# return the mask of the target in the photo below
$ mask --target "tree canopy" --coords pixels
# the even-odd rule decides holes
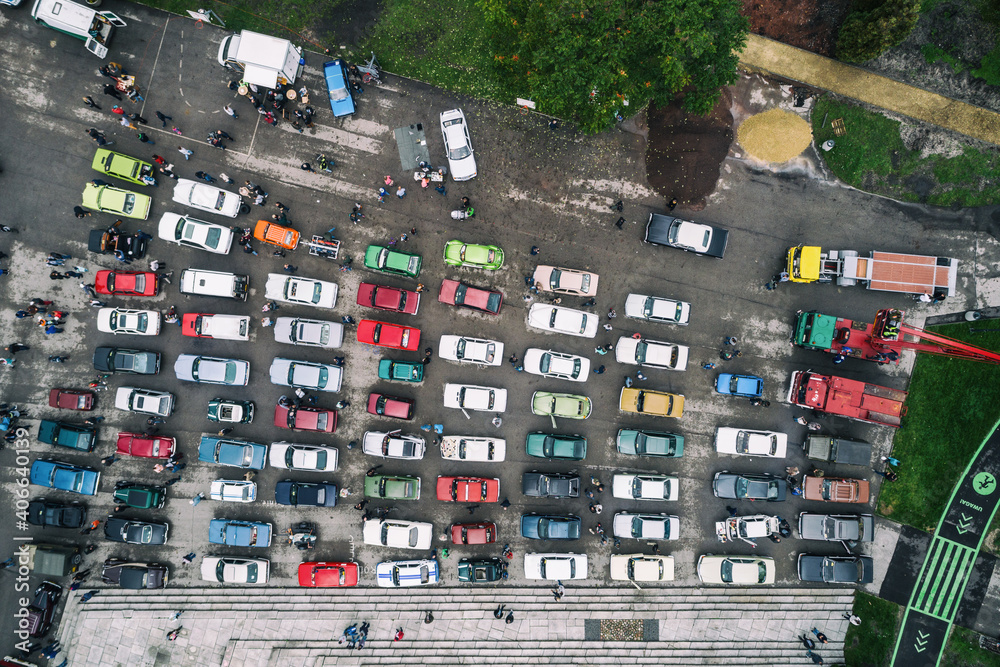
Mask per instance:
[[[718,99],[721,87],[736,81],[737,52],[745,46],[749,22],[739,14],[736,0],[477,0],[491,26],[494,43],[494,62],[514,90],[524,90],[522,96],[534,100],[541,112],[574,120],[586,131],[597,132],[615,123],[617,113],[627,118],[651,101],[663,107],[671,103],[679,92],[684,92],[684,108],[696,113],[708,113]]]

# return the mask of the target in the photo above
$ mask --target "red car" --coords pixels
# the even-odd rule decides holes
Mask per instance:
[[[273,425],[283,428],[294,430],[331,433],[335,432],[337,423],[337,411],[307,406],[300,406],[278,403],[275,409]]]
[[[438,301],[445,304],[468,308],[495,315],[499,314],[503,299],[502,292],[482,289],[453,280],[446,279],[442,281],[438,297]]]
[[[497,536],[497,527],[495,523],[489,522],[482,522],[478,523],[456,524],[452,526],[451,533],[451,537],[453,544],[488,544],[496,542]]]
[[[357,338],[359,342],[397,349],[413,351],[419,349],[420,337],[420,329],[371,320],[361,320],[358,325]]]
[[[50,407],[84,411],[89,411],[93,409],[94,405],[95,396],[93,392],[82,390],[60,389],[50,389],[49,400]]]
[[[302,562],[298,569],[298,582],[301,587],[351,587],[358,585],[359,575],[359,569],[357,563],[345,562]]]
[[[437,500],[467,503],[490,502],[498,502],[500,482],[498,478],[448,477],[437,477]]]
[[[357,300],[358,305],[378,309],[415,315],[419,309],[420,296],[417,292],[399,289],[392,287],[362,282],[359,286]]]
[[[167,459],[175,452],[176,442],[173,437],[150,436],[128,432],[120,432],[117,437],[117,445],[116,450],[118,454],[122,454],[139,457],[162,459]]]
[[[95,280],[95,288],[97,293],[107,295],[132,296],[155,296],[158,292],[158,280],[156,274],[151,272],[134,272],[111,270],[102,270],[97,272]]]
[[[396,418],[406,420],[412,419],[414,407],[414,400],[385,395],[375,392],[371,392],[368,399],[367,409],[368,413],[376,415]]]

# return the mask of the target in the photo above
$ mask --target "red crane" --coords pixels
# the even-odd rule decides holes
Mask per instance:
[[[897,309],[882,309],[877,312],[875,321],[871,328],[869,344],[876,353],[886,357],[885,361],[890,361],[888,354],[894,350],[897,354],[902,350],[907,349],[950,357],[968,359],[985,363],[1000,364],[1000,352],[994,352],[938,334],[904,324],[903,320],[904,312]]]

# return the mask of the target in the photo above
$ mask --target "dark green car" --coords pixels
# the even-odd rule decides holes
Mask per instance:
[[[57,445],[89,453],[93,450],[96,439],[96,428],[85,424],[74,424],[49,420],[41,420],[39,427],[38,440],[43,443]]]
[[[467,583],[488,583],[498,581],[505,578],[507,565],[501,558],[493,557],[491,558],[464,558],[459,561],[458,566],[459,581]]]
[[[366,248],[364,260],[364,267],[385,273],[415,278],[420,274],[422,259],[420,255],[399,252],[383,246],[371,245]]]
[[[161,508],[166,500],[166,487],[131,482],[119,481],[113,493],[113,501],[133,508],[142,509]]]
[[[380,379],[405,382],[422,382],[424,378],[424,364],[419,362],[410,362],[385,359],[380,359],[378,369],[378,376]]]
[[[575,435],[550,434],[541,432],[528,433],[526,440],[526,453],[530,456],[551,459],[580,461],[586,459],[587,447],[587,442],[585,438]]]
[[[680,435],[663,432],[643,430],[621,429],[617,435],[616,442],[618,453],[633,455],[676,458],[682,457],[684,446],[684,438]]]
[[[420,477],[376,475],[365,478],[364,489],[364,496],[372,498],[403,500],[418,500],[420,496]]]

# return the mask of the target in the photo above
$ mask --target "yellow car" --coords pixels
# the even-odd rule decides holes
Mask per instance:
[[[627,412],[677,418],[682,417],[685,399],[683,395],[636,388],[624,387],[621,392],[620,399],[620,410]]]
[[[146,195],[125,190],[108,185],[96,185],[92,182],[86,184],[82,196],[82,206],[86,208],[142,220],[147,219],[151,204],[151,198]]]

